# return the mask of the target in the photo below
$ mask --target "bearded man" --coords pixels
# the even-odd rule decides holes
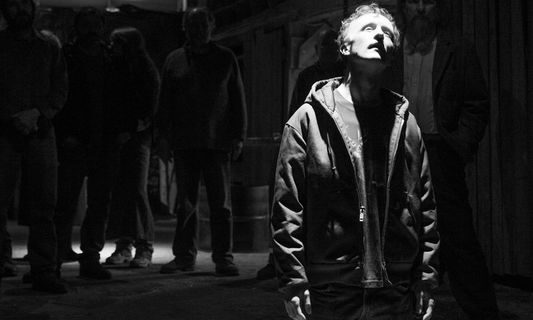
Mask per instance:
[[[440,258],[441,274],[447,272],[451,289],[458,303],[471,319],[498,319],[498,310],[493,288],[483,254],[473,226],[472,209],[468,200],[468,192],[465,180],[465,164],[473,159],[479,142],[483,137],[489,116],[489,106],[487,90],[479,62],[473,45],[464,39],[453,36],[444,26],[443,11],[445,1],[433,0],[400,0],[398,10],[400,23],[403,30],[403,50],[399,50],[400,55],[390,69],[390,75],[385,77],[389,82],[388,87],[404,94],[410,102],[410,110],[415,116],[422,132],[428,154],[439,217],[439,232],[441,236]]]
[[[36,8],[33,0],[0,0],[0,11],[7,23],[7,29],[0,32],[0,112],[0,208],[6,208],[13,196],[18,172],[21,171],[21,211],[24,215],[29,226],[28,252],[33,289],[53,293],[67,293],[66,286],[58,279],[56,262],[57,250],[56,235],[53,219],[55,213],[57,181],[57,156],[55,135],[52,120],[58,111],[62,108],[67,96],[67,77],[65,61],[57,43],[34,29],[33,24]],[[0,243],[5,237],[6,213],[4,209],[0,213]]]

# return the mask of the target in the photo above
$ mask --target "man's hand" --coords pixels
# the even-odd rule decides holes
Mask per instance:
[[[37,125],[40,114],[39,110],[35,108],[27,110],[21,111],[17,113],[12,116],[13,122],[14,127],[20,132],[24,135],[27,135],[34,132],[38,131],[38,125]]]
[[[242,153],[243,147],[243,141],[241,140],[235,140],[232,142],[231,159],[234,161],[238,160]]]
[[[311,306],[310,295],[309,290],[305,290],[302,294],[296,295],[289,299],[284,301],[285,306],[287,313],[291,319],[296,320],[305,320],[306,318],[303,312],[302,313],[301,302],[303,299],[305,311],[309,316],[311,313]]]
[[[413,289],[415,293],[416,301],[416,310],[415,308],[416,319],[426,320],[430,320],[432,318],[434,306],[435,306],[435,301],[432,296],[431,289],[427,286],[421,283],[414,285]]]

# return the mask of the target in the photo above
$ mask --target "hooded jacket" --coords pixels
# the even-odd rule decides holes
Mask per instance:
[[[388,145],[384,215],[379,217],[372,185],[366,180],[361,145],[350,143],[346,128],[335,105],[334,90],[339,86],[341,79],[337,78],[315,83],[306,101],[285,124],[277,164],[274,198],[272,209],[273,248],[276,265],[280,279],[280,290],[290,297],[309,286],[327,283],[341,283],[370,288],[378,288],[404,282],[424,281],[432,287],[436,286],[436,253],[439,243],[439,236],[436,230],[436,211],[427,157],[420,131],[413,116],[408,113],[408,102],[404,97],[383,88],[381,94],[383,99],[394,114]]]

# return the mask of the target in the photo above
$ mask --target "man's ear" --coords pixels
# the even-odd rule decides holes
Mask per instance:
[[[345,42],[343,42],[339,47],[339,51],[342,56],[348,56],[350,53],[350,48],[349,43]]]

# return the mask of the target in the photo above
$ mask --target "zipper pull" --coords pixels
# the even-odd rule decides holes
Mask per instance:
[[[359,217],[359,221],[362,222],[364,221],[364,216],[366,212],[366,210],[365,206],[360,206]]]

